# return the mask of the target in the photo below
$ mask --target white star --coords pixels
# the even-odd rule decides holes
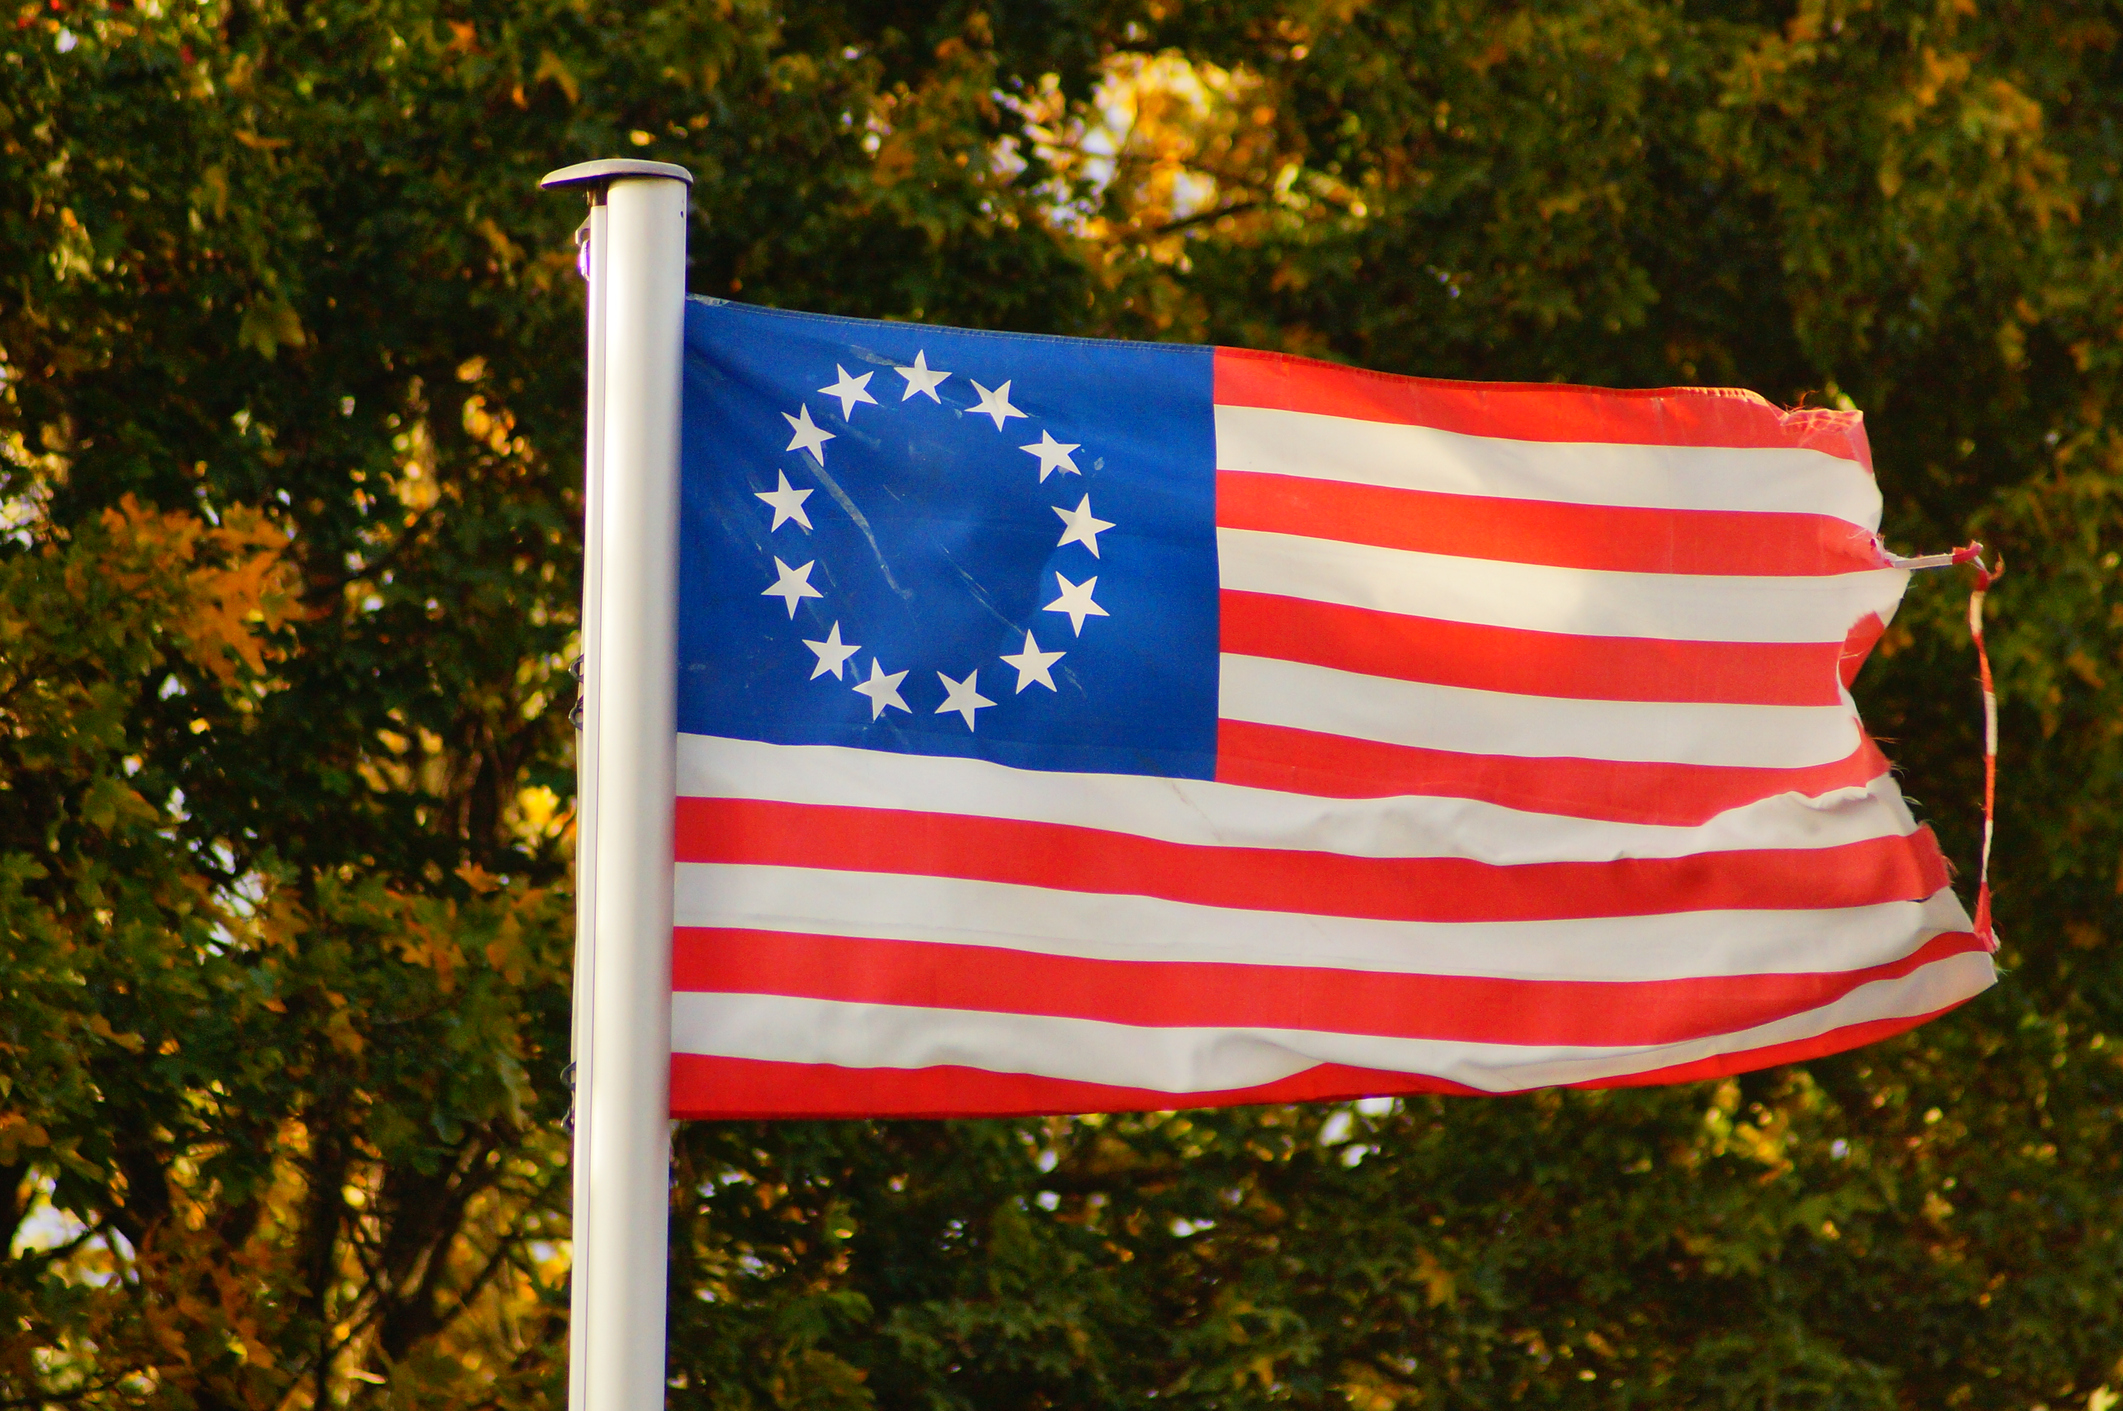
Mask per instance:
[[[809,680],[830,672],[838,680],[843,678],[843,666],[847,658],[861,649],[859,644],[845,644],[841,641],[839,624],[836,620],[824,641],[804,640],[804,644],[813,651],[818,660]]]
[[[774,560],[780,576],[776,583],[763,591],[761,595],[782,597],[787,605],[789,618],[793,618],[798,602],[804,598],[823,598],[823,593],[809,584],[808,575],[815,564],[815,560],[793,570],[776,556]]]
[[[871,674],[868,680],[854,685],[853,690],[870,698],[873,721],[879,718],[887,707],[894,707],[912,713],[898,692],[898,686],[908,673],[904,670],[894,673],[885,673],[873,655]]]
[[[779,488],[773,492],[754,492],[756,498],[760,498],[773,508],[775,512],[770,531],[778,530],[784,522],[793,519],[808,533],[812,525],[802,504],[813,491],[809,489],[795,490],[786,479],[785,473],[778,473]]]
[[[1016,668],[1018,675],[1016,690],[1019,694],[1035,681],[1052,691],[1056,689],[1049,669],[1067,653],[1061,651],[1045,652],[1040,650],[1032,632],[1027,630],[1022,652],[1015,655],[1002,655],[1000,659]]]
[[[1081,448],[1079,444],[1061,443],[1055,440],[1048,431],[1043,430],[1040,443],[1021,446],[1020,450],[1038,457],[1040,461],[1040,482],[1057,470],[1072,474],[1081,474],[1069,453]]]
[[[947,692],[947,699],[935,709],[938,714],[954,711],[961,713],[970,731],[975,728],[975,712],[979,709],[993,706],[994,702],[977,693],[977,669],[962,681],[956,681],[941,672],[937,673]]]
[[[992,418],[997,430],[1001,431],[1006,420],[1012,418],[1023,418],[1027,415],[1009,403],[1010,381],[1006,380],[996,389],[992,391],[976,381],[972,383],[979,395],[979,403],[969,410],[974,414],[988,415]]]
[[[926,364],[924,351],[918,351],[912,366],[895,369],[908,382],[901,401],[909,400],[917,394],[927,395],[932,401],[940,404],[940,398],[935,390],[952,373],[930,370]]]
[[[1097,581],[1095,576],[1080,584],[1074,584],[1057,571],[1056,576],[1062,594],[1056,601],[1045,606],[1044,610],[1064,613],[1069,616],[1076,635],[1080,636],[1085,616],[1110,616],[1107,610],[1093,602],[1091,596]]]
[[[817,427],[810,418],[807,405],[801,406],[798,415],[783,414],[794,432],[792,440],[784,450],[794,450],[800,447],[809,450],[820,465],[824,463],[822,444],[825,440],[836,439],[836,435]]]
[[[1051,507],[1067,527],[1057,547],[1065,546],[1071,543],[1082,543],[1098,558],[1097,535],[1104,530],[1113,527],[1112,523],[1096,519],[1089,510],[1088,495],[1085,495],[1074,511],[1063,510],[1059,507]]]
[[[851,418],[854,405],[861,403],[876,405],[875,399],[865,390],[874,373],[865,373],[859,378],[852,378],[846,370],[836,363],[837,383],[816,390],[820,392],[838,398],[842,405],[844,422]]]

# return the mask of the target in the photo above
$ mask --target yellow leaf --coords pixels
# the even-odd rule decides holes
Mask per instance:
[[[549,787],[540,785],[527,788],[518,793],[516,803],[525,823],[534,833],[542,834],[548,829],[558,811],[560,799]]]
[[[533,75],[534,85],[551,77],[560,86],[571,105],[579,101],[579,83],[566,64],[551,49],[543,52]]]
[[[89,1025],[91,1033],[116,1044],[134,1054],[142,1052],[145,1047],[145,1040],[138,1033],[121,1033],[113,1030],[104,1015],[96,1014],[90,1016]]]
[[[476,863],[466,862],[456,869],[455,874],[478,894],[485,895],[494,891],[500,886],[499,882]]]
[[[363,1052],[365,1045],[363,1038],[354,1028],[348,1012],[345,1008],[334,1008],[327,1020],[325,1027],[326,1036],[335,1048],[347,1054],[357,1056]]]
[[[237,345],[254,349],[270,361],[275,358],[280,347],[301,347],[307,339],[294,308],[281,298],[254,300],[247,308],[239,325]]]
[[[496,256],[506,263],[512,263],[521,259],[524,253],[521,247],[512,241],[491,218],[482,218],[477,227],[478,231],[486,240]]]
[[[209,207],[217,219],[226,216],[229,197],[229,187],[225,171],[221,166],[210,166],[201,173],[200,184],[194,200],[203,199],[204,204]]]
[[[1416,1255],[1416,1277],[1425,1286],[1427,1304],[1432,1307],[1447,1305],[1456,1301],[1456,1276],[1444,1267],[1426,1250],[1417,1250]]]
[[[0,1164],[14,1165],[17,1161],[19,1148],[42,1147],[49,1145],[49,1134],[45,1128],[18,1113],[0,1111]]]

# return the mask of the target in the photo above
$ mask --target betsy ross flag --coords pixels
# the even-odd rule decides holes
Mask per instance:
[[[1693,1080],[1829,1053],[1905,1030],[1983,991],[1995,978],[1930,831],[1914,822],[1847,689],[1907,585],[1876,539],[1881,501],[1856,413],[1778,410],[1752,393],[1430,382],[1239,350],[1002,335],[801,315],[696,299],[685,310],[672,1103],[681,1117],[1035,1113]]]

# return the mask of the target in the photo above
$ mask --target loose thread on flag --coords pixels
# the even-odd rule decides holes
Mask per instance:
[[[2001,555],[1994,571],[1986,567],[1979,557],[1971,556],[1978,577],[1970,598],[1969,617],[1972,638],[1977,651],[1985,721],[1985,773],[1983,827],[1977,901],[1974,922],[1976,934],[1994,954],[2000,948],[1991,915],[1991,900],[1988,876],[1994,827],[1998,738],[1996,697],[1983,629],[1984,602],[1989,588],[2003,575],[2005,566]],[[1972,546],[1979,554],[1980,544]]]
[[[2004,562],[2001,555],[1994,570],[1986,566],[1981,557],[1984,547],[1979,541],[1939,554],[1905,557],[1880,550],[1891,565],[1907,570],[1937,569],[1972,564],[1977,575],[1968,610],[1971,635],[1977,653],[1985,723],[1983,823],[1979,870],[1979,884],[1973,923],[1976,936],[1995,954],[2000,944],[1994,928],[1988,874],[1994,833],[1998,738],[1996,697],[1983,629],[1984,604],[1988,590],[2004,574]]]

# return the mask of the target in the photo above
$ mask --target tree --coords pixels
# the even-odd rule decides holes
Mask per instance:
[[[2106,1405],[2123,1383],[2117,1244],[2117,573],[2118,21],[2099,6],[1870,3],[1146,3],[973,7],[223,0],[184,6],[45,0],[0,40],[0,501],[0,913],[7,925],[0,1095],[0,1203],[10,1231],[0,1401],[162,1405],[557,1404],[565,1309],[564,1120],[580,321],[566,204],[532,191],[544,169],[621,150],[685,162],[696,174],[695,290],[811,309],[1041,331],[1225,340],[1434,375],[1738,385],[1867,408],[1897,546],[1992,539],[2012,561],[1992,630],[2007,710],[1999,884],[2007,983],[1955,1016],[1876,1049],[1698,1088],[1002,1123],[696,1124],[681,1132],[674,1200],[673,1399],[694,1406],[1261,1404]],[[1977,751],[1961,585],[1918,585],[1859,691],[1955,856],[1973,859]]]

